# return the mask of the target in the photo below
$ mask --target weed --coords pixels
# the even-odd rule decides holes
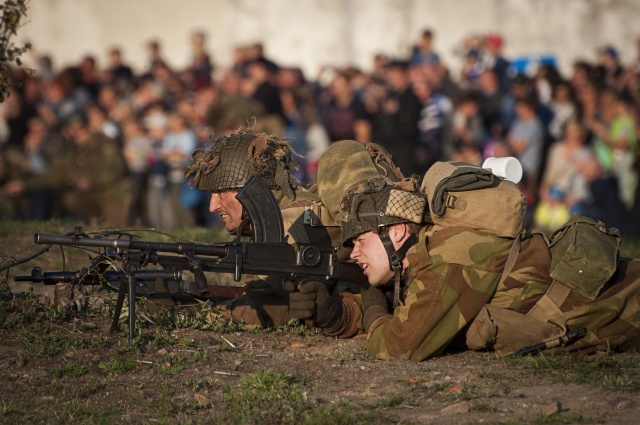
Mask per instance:
[[[548,425],[583,424],[596,424],[605,423],[602,421],[590,418],[586,418],[581,415],[577,414],[564,415],[560,413],[555,413],[548,416],[539,416],[533,419],[531,423],[538,425]]]
[[[249,375],[243,380],[239,388],[228,386],[224,393],[224,404],[226,408],[223,415],[217,419],[223,423],[280,423],[287,424],[304,423],[305,413],[312,411],[315,407],[315,403],[309,399],[301,383],[297,382],[293,376],[282,372],[267,369],[261,372]]]
[[[170,374],[175,374],[181,372],[186,367],[187,363],[187,357],[180,355],[174,355],[170,356],[168,360],[162,364],[160,364],[160,369],[163,373]]]
[[[509,360],[521,363],[524,367],[537,373],[543,373],[557,381],[592,385],[614,390],[640,390],[640,381],[636,378],[640,372],[640,365],[633,360],[606,355],[601,356],[593,355],[569,355],[565,353],[542,353],[538,356],[532,356],[521,359]]]
[[[470,411],[481,413],[488,413],[496,411],[493,407],[485,403],[477,402],[473,402],[470,406]]]
[[[62,366],[56,367],[54,370],[54,375],[56,378],[60,378],[64,376],[77,377],[82,376],[88,373],[88,368],[82,364],[74,362],[69,362]]]
[[[133,371],[136,367],[135,361],[131,360],[122,360],[117,358],[109,362],[99,362],[98,368],[111,375],[117,375]]]
[[[404,391],[399,393],[390,395],[386,398],[384,398],[369,406],[370,408],[375,409],[387,409],[395,407],[400,405],[404,403],[407,399],[408,391]]]
[[[68,349],[74,347],[78,347],[82,345],[82,341],[76,336],[65,329],[57,329],[46,332],[47,328],[35,329],[25,328],[21,337],[24,345],[31,347],[31,355],[40,355],[51,358],[60,355]]]
[[[504,394],[507,394],[511,392],[511,384],[514,379],[501,373],[488,371],[483,369],[476,374],[479,378],[494,382],[501,387]]]

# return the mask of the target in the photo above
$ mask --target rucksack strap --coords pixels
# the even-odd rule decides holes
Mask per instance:
[[[554,280],[547,291],[527,314],[530,317],[545,323],[549,322],[559,326],[563,334],[567,331],[566,319],[560,308],[566,299],[570,292],[569,288]],[[502,285],[514,267],[518,256],[521,244],[521,235],[519,235],[514,242],[511,249],[500,279],[498,287]]]
[[[554,280],[547,291],[527,314],[529,316],[543,322],[549,322],[557,325],[566,333],[567,328],[566,319],[560,308],[568,296],[571,290],[566,286]]]
[[[506,262],[499,281],[498,288],[502,285],[512,270],[516,262],[518,257],[521,244],[521,233],[515,240],[510,250],[509,255]]]

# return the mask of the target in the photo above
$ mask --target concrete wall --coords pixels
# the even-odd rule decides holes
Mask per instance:
[[[406,56],[423,28],[432,28],[436,35],[436,47],[447,64],[455,71],[461,62],[454,52],[464,38],[472,34],[490,31],[502,33],[506,41],[505,53],[510,57],[549,53],[557,55],[562,70],[568,73],[571,62],[576,58],[595,59],[595,49],[606,43],[616,45],[624,62],[637,58],[635,43],[640,34],[640,0],[31,0],[27,21],[17,41],[29,40],[34,44],[33,53],[49,53],[58,67],[75,63],[83,54],[91,53],[104,63],[108,48],[116,45],[122,47],[126,61],[140,72],[146,63],[145,42],[152,38],[160,40],[169,63],[177,68],[186,66],[189,59],[189,36],[195,30],[204,30],[208,35],[208,49],[219,68],[231,63],[233,46],[259,41],[265,42],[267,56],[284,65],[299,65],[313,79],[323,64],[356,65],[368,71],[374,54],[380,52],[395,56]]]

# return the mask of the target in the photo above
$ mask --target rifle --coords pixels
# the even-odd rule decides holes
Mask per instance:
[[[563,347],[586,336],[587,331],[584,325],[570,330],[564,335],[547,342],[538,343],[532,346],[521,349],[509,356],[516,357],[525,356],[525,355],[538,353],[544,350],[557,347]]]
[[[180,287],[193,295],[207,297],[208,286],[204,272],[232,273],[236,282],[240,281],[243,274],[276,276],[285,281],[295,281],[299,285],[311,280],[336,280],[352,282],[367,288],[368,284],[357,264],[338,261],[335,248],[310,245],[293,246],[284,240],[283,220],[275,197],[262,178],[251,177],[236,196],[248,217],[251,228],[252,237],[250,242],[233,241],[228,243],[200,244],[188,242],[173,243],[136,240],[119,234],[117,238],[106,236],[88,237],[79,226],[73,235],[52,235],[36,233],[33,240],[37,244],[100,248],[100,255],[93,262],[87,272],[94,270],[96,265],[106,259],[122,262],[123,273],[102,273],[104,279],[121,281],[111,330],[116,330],[126,291],[128,286],[129,314],[129,340],[133,340],[135,317],[135,298],[138,281],[146,281],[159,278],[182,283],[182,271],[189,270],[194,274],[194,283],[187,289],[184,285]],[[61,274],[42,275],[39,270],[28,276],[16,276],[18,280],[32,280],[67,281],[82,283],[88,273],[76,272],[56,272]],[[162,270],[142,270],[150,265],[162,266]]]

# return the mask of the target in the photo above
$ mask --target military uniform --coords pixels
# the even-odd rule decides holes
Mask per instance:
[[[295,200],[288,197],[281,191],[277,190],[274,193],[283,217],[285,236],[295,246],[301,244],[309,244],[327,249],[340,244],[340,227],[327,220],[328,213],[316,195],[298,186],[295,192]],[[280,326],[285,325],[290,320],[289,311],[289,292],[284,289],[283,283],[279,278],[271,277],[245,276],[245,294],[229,303],[226,307],[231,313],[231,318],[235,321],[251,325],[265,326],[269,325]],[[336,294],[348,289],[356,289],[344,283],[333,283],[327,282]]]
[[[127,175],[127,166],[122,154],[122,150],[115,141],[101,133],[92,133],[86,144],[74,146],[68,163],[64,164],[58,163],[55,179],[63,181],[67,186],[63,199],[64,208],[70,213],[79,215],[86,220],[97,218],[102,218],[106,226],[121,226],[126,224],[128,216],[128,208],[130,204],[131,185]],[[90,186],[88,191],[80,191],[75,185],[78,181],[83,179],[89,182]]]
[[[396,220],[400,223],[419,223],[406,202],[393,202],[393,197],[385,194],[403,190],[397,185],[392,184],[345,197],[343,208],[343,240],[348,241],[360,234],[371,232],[378,233],[393,269],[393,257],[403,262],[405,279],[400,304],[391,311],[376,286],[362,294],[362,310],[350,300],[344,298],[333,310],[341,313],[327,321],[327,333],[338,336],[348,335],[353,332],[354,315],[361,315],[367,334],[367,350],[372,357],[381,359],[400,358],[421,361],[440,354],[454,342],[463,341],[469,348],[494,350],[502,354],[507,354],[542,343],[544,347],[587,352],[606,350],[640,343],[640,260],[619,259],[613,276],[604,278],[605,287],[589,298],[553,279],[551,245],[543,234],[529,235],[521,239],[496,234],[472,221],[465,222],[464,216],[431,226],[421,226],[406,256],[398,255],[397,241],[392,247],[396,252],[390,252],[384,240],[385,229]],[[584,274],[584,266],[572,268],[573,280],[580,281],[576,276]],[[363,260],[365,265],[372,258],[369,251]],[[460,192],[454,192],[458,201],[464,198]],[[414,190],[408,189],[409,194],[420,195]],[[584,329],[584,334],[573,332]]]
[[[456,337],[467,328],[487,303],[526,315],[548,290],[552,282],[549,272],[551,258],[544,239],[539,235],[534,235],[523,241],[517,261],[506,279],[499,281],[514,240],[502,238],[463,228],[452,228],[439,231],[427,238],[428,228],[423,228],[419,235],[417,244],[406,253],[411,267],[408,271],[403,303],[390,314],[379,317],[368,329],[367,350],[372,357],[383,359],[395,357],[419,361],[441,354]],[[624,344],[637,344],[640,331],[640,260],[621,259],[618,270],[605,290],[593,302],[572,291],[560,307],[566,318],[569,330],[585,325],[588,335],[575,343],[559,350],[577,350],[590,351],[611,349]],[[353,327],[344,326],[329,329],[329,333],[339,336],[352,334]],[[343,300],[351,314],[359,312],[351,300]]]
[[[193,165],[188,168],[184,176],[199,190],[206,190],[215,193],[239,190],[251,176],[262,176],[274,195],[283,218],[285,238],[294,246],[310,244],[328,251],[340,245],[340,229],[316,194],[299,187],[290,171],[298,168],[293,158],[295,153],[284,139],[272,134],[260,133],[242,127],[233,134],[216,139],[209,150],[200,149],[193,153]],[[236,299],[216,307],[225,316],[246,324],[258,326],[284,325],[290,320],[289,309],[289,292],[285,290],[279,278],[256,276],[245,276],[245,293]],[[345,288],[344,283],[326,282],[335,292]]]

